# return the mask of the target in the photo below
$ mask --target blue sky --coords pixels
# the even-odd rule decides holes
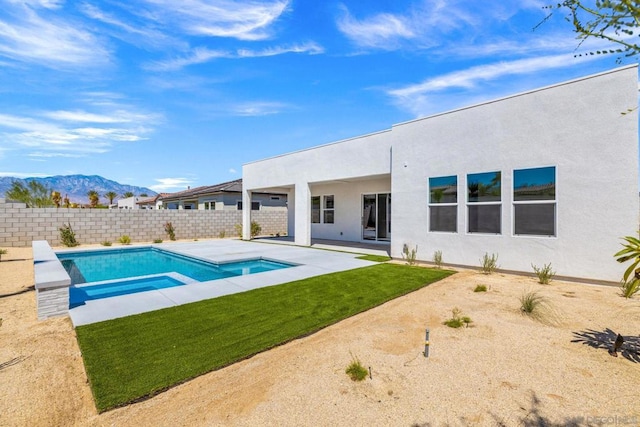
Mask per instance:
[[[240,178],[243,163],[385,129],[397,123],[618,67],[615,56],[574,57],[578,43],[568,23],[559,15],[532,31],[545,16],[547,0],[459,0],[329,1],[271,0],[120,0],[90,1],[38,0],[0,0],[0,176],[25,177],[92,173],[126,184],[145,186],[160,192],[171,192]],[[584,44],[578,53],[599,47],[595,41]]]

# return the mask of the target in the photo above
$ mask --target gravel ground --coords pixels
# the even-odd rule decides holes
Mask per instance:
[[[640,371],[640,295],[628,300],[618,296],[618,288],[557,281],[541,286],[533,278],[496,273],[489,276],[465,269],[442,281],[351,318],[313,334],[173,388],[154,398],[101,414],[96,414],[73,327],[67,317],[37,322],[33,281],[31,248],[10,248],[0,263],[0,375],[0,426],[349,426],[568,425],[640,425],[638,394]],[[537,291],[547,299],[547,307],[539,321],[521,314],[519,298],[525,291]],[[352,382],[344,371],[354,357],[372,372],[363,382]],[[456,307],[473,320],[471,327],[455,329],[442,325]],[[618,332],[628,339],[618,358],[610,356],[605,348]],[[425,330],[430,327],[430,358],[423,357]],[[476,284],[487,284],[487,293],[473,293]]]

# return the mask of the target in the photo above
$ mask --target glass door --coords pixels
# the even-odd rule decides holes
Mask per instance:
[[[381,240],[386,241],[390,240],[391,232],[391,193],[381,193],[379,194],[367,194],[363,195],[362,234],[362,240]]]
[[[376,232],[376,215],[377,211],[376,204],[376,194],[367,194],[363,196],[363,206],[362,229],[362,236],[363,240],[376,240],[377,233]]]

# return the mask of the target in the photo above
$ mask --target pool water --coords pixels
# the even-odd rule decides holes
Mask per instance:
[[[106,298],[114,296],[184,285],[186,283],[166,275],[170,273],[177,273],[198,282],[208,281],[237,276],[257,273],[291,267],[293,264],[261,259],[256,259],[217,264],[177,254],[156,248],[146,247],[125,249],[56,253],[58,258],[71,278],[70,299],[70,306],[74,307],[83,303],[87,300]],[[113,282],[91,285],[92,282],[112,281]]]
[[[140,292],[155,290],[184,285],[184,283],[169,276],[158,276],[154,277],[119,281],[110,283],[81,286],[71,286],[69,289],[69,307],[72,308],[85,304],[85,301],[106,298]]]
[[[206,281],[273,270],[290,267],[291,264],[259,259],[217,264],[196,259],[155,248],[141,248],[62,253],[58,253],[57,256],[70,276],[72,285],[85,283],[128,278],[174,272],[181,274],[197,281]]]

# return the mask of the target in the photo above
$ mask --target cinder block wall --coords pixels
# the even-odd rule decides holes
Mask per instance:
[[[235,224],[242,224],[242,212],[227,210],[129,210],[42,208],[28,208],[23,203],[7,203],[5,199],[0,199],[0,247],[19,247],[30,246],[33,240],[46,240],[53,246],[61,245],[59,229],[62,225],[70,223],[80,244],[96,244],[104,241],[117,242],[120,236],[128,235],[133,242],[148,242],[158,239],[169,240],[163,228],[166,222],[172,222],[177,239],[219,238],[223,232],[226,237],[236,236]],[[287,229],[287,209],[251,211],[252,220],[261,225],[263,235],[285,234]]]

